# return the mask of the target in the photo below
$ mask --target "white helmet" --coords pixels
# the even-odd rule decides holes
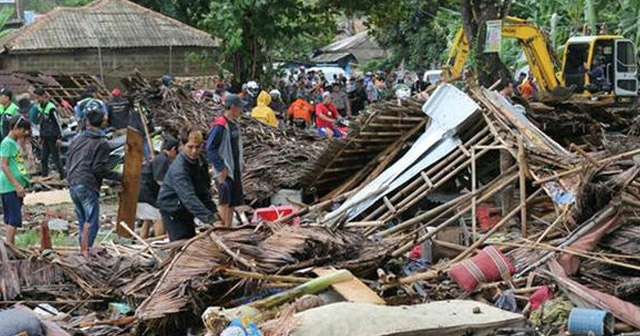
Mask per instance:
[[[247,89],[252,90],[258,90],[259,88],[257,82],[253,81],[249,81],[247,84]]]
[[[268,93],[272,96],[280,97],[281,95],[280,91],[278,89],[274,89],[272,90]]]

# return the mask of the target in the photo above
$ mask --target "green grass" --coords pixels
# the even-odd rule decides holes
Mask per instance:
[[[40,246],[40,229],[29,229],[31,230],[21,231],[16,235],[16,245],[21,248],[26,249],[33,246]],[[78,239],[77,234],[70,235],[69,232],[61,231],[50,231],[51,240],[53,247],[60,246],[78,246]],[[96,239],[96,245],[102,242],[105,237],[109,240],[113,240],[118,236],[115,234],[109,234],[108,230],[98,232]]]

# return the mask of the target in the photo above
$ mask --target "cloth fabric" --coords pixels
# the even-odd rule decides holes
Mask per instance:
[[[311,125],[311,116],[313,112],[314,107],[309,103],[302,98],[298,98],[290,105],[287,111],[288,116],[294,119],[303,119],[307,125]]]
[[[41,157],[42,171],[42,175],[47,176],[49,172],[49,157],[52,156],[55,165],[58,172],[63,176],[64,172],[62,162],[60,156],[58,145],[57,146],[58,137],[47,137],[41,137],[42,147]]]
[[[223,115],[215,118],[211,130],[207,138],[206,147],[207,158],[214,168],[215,177],[217,178],[224,169],[227,169],[231,178],[236,179],[241,179],[242,175],[243,157],[243,142],[239,126],[234,122],[226,119]]]
[[[38,112],[37,123],[40,127],[40,137],[50,137],[61,138],[62,134],[61,124],[58,117],[56,107],[52,102],[49,101],[43,104],[36,104],[36,108]]]
[[[70,188],[70,195],[75,207],[75,213],[78,220],[79,230],[79,243],[81,247],[83,243],[83,234],[85,225],[90,225],[88,237],[88,247],[92,247],[99,231],[99,213],[100,207],[99,196],[99,192],[90,187],[81,184],[79,185],[72,185]]]
[[[45,336],[46,334],[41,323],[36,316],[32,313],[15,308],[7,310],[0,311],[0,336],[14,336],[26,332],[28,336]]]
[[[170,165],[170,161],[166,153],[163,151],[154,157],[154,159],[150,162],[145,163],[142,167],[141,176],[141,186],[138,199],[139,202],[147,203],[157,208],[157,200],[160,188],[158,181],[163,181]]]
[[[333,104],[324,105],[326,104],[322,103],[316,105],[316,128],[332,128],[336,127],[331,123],[327,121],[321,119],[320,116],[323,115],[333,119],[338,119],[341,117],[336,108]]]
[[[180,211],[174,212],[160,211],[163,222],[168,234],[170,241],[175,241],[185,239],[190,239],[196,235],[194,220],[195,218],[192,213],[185,209],[180,209]]]
[[[468,292],[473,291],[478,284],[483,283],[492,282],[501,278],[505,273],[512,274],[515,272],[515,267],[511,261],[498,249],[492,246],[488,246],[473,257],[457,263],[451,267],[449,273],[452,279],[458,283],[462,288]]]
[[[182,212],[188,212],[190,216],[195,217],[206,223],[212,223],[215,218],[216,207],[212,200],[210,189],[211,183],[211,178],[206,160],[202,157],[194,161],[189,160],[184,153],[180,153],[168,169],[158,195],[158,208],[163,212],[170,216],[176,217],[183,217]]]
[[[137,218],[141,220],[152,220],[154,221],[163,219],[162,218],[159,209],[148,203],[142,203],[140,202],[137,204],[136,217]]]
[[[228,178],[221,185],[217,179],[216,184],[218,192],[219,200],[219,204],[234,207],[240,206],[244,204],[244,198],[242,186],[240,180],[236,180]]]
[[[102,132],[87,130],[72,140],[67,153],[67,178],[70,186],[79,185],[83,185],[98,192],[104,178],[117,181],[122,180],[122,174],[113,171],[113,164],[109,159],[110,147]]]
[[[8,164],[10,172],[17,181],[22,187],[27,187],[29,182],[28,179],[28,174],[24,159],[20,151],[18,143],[10,137],[6,137],[0,144],[0,158],[8,158],[9,160]],[[0,170],[0,193],[5,193],[15,191],[15,186],[13,185],[5,174],[4,171]]]
[[[17,228],[22,227],[22,214],[23,198],[18,197],[17,193],[14,191],[0,194],[1,196],[3,208],[4,222],[6,224]]]
[[[258,97],[257,102],[257,106],[252,109],[251,116],[256,119],[266,124],[270,125],[274,127],[278,127],[278,122],[274,111],[268,106],[271,102],[271,97],[266,91],[261,91]]]
[[[342,133],[340,130],[333,128],[318,128],[317,131],[320,136],[325,137],[332,136],[330,137],[338,138],[342,137]],[[327,129],[330,133],[331,131],[331,135],[327,134]]]

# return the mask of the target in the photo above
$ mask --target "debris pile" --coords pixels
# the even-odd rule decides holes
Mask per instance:
[[[277,129],[246,116],[240,116],[239,123],[243,134],[245,170],[243,176],[244,194],[250,205],[268,203],[273,195],[282,188],[301,188],[304,175],[308,174],[309,162],[316,162],[328,143],[313,133],[302,132],[294,128]],[[196,127],[207,133],[214,116],[223,113],[223,107],[210,99],[197,100],[181,87],[161,88],[152,84],[137,74],[128,78],[125,83],[133,98],[145,104],[149,109],[155,124],[163,127],[175,135],[191,127]]]
[[[640,192],[640,149],[627,143],[637,138],[623,134],[613,136],[600,128],[601,143],[571,139],[561,145],[521,110],[496,92],[471,87],[466,93],[448,84],[440,86],[425,104],[413,99],[400,106],[389,103],[374,105],[354,122],[346,140],[321,141],[287,130],[280,131],[242,119],[255,166],[248,168],[245,182],[268,188],[262,198],[286,185],[314,187],[324,199],[275,220],[248,227],[206,229],[190,241],[156,245],[110,245],[90,262],[78,263],[79,256],[47,256],[36,259],[58,274],[45,279],[47,286],[72,286],[75,296],[61,296],[56,306],[62,313],[76,312],[57,324],[69,331],[93,335],[184,334],[191,328],[206,328],[210,335],[218,335],[223,328],[260,328],[267,335],[329,335],[338,327],[353,334],[432,331],[446,324],[449,330],[473,330],[481,333],[533,335],[580,331],[568,316],[593,316],[590,328],[610,329],[610,333],[640,330],[640,263],[638,259]],[[147,91],[147,83],[135,91],[154,113],[157,122],[176,132],[185,121],[196,121],[204,128],[215,113],[215,104],[198,102],[176,90]],[[1,277],[12,286],[0,287],[4,299],[25,298],[29,284],[8,278],[8,268],[30,259],[27,253],[13,248],[3,253]],[[317,149],[312,156],[295,157],[294,145]],[[89,307],[87,301],[95,300],[113,307],[108,313]],[[292,171],[292,176],[270,175],[269,170]],[[187,115],[186,119],[172,118],[173,114]],[[418,324],[414,316],[428,316]],[[382,330],[393,324],[394,331]]]

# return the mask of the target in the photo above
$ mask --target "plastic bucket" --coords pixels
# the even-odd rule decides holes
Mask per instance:
[[[615,322],[612,316],[609,312],[601,310],[581,308],[574,308],[569,315],[568,325],[568,329],[571,335],[591,335],[600,336],[613,334],[615,325]]]

